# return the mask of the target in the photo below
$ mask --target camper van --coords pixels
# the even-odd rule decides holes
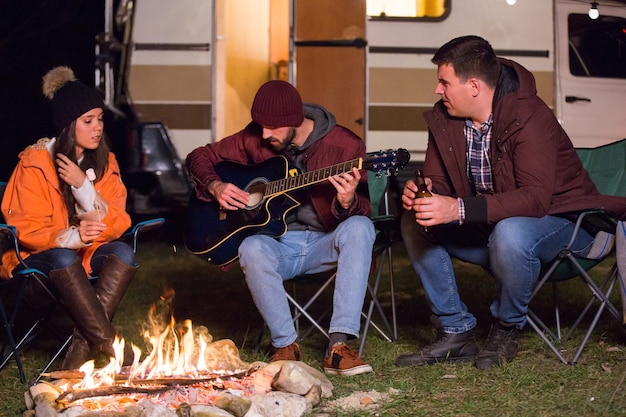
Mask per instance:
[[[383,12],[372,12],[365,0],[152,0],[148,2],[121,2],[135,5],[117,14],[132,13],[126,74],[130,96],[141,120],[160,120],[168,126],[175,146],[182,158],[192,149],[235,132],[250,120],[249,109],[258,86],[270,78],[284,78],[296,85],[305,100],[322,104],[335,114],[339,122],[363,137],[369,151],[393,148],[407,148],[414,162],[423,160],[427,142],[427,130],[421,114],[440,98],[435,94],[436,68],[430,61],[437,48],[454,37],[469,34],[479,35],[489,40],[498,55],[518,61],[534,73],[539,96],[552,108],[576,147],[594,147],[626,138],[626,1],[609,0],[592,1],[574,0],[410,0],[412,4],[422,5],[416,16],[391,16]]]

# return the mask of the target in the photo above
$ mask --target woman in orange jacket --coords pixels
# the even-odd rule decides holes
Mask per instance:
[[[49,71],[43,78],[43,92],[52,102],[52,117],[58,134],[54,139],[43,138],[20,153],[19,162],[9,180],[2,202],[1,208],[6,221],[17,229],[22,256],[29,268],[35,268],[47,275],[65,303],[75,323],[73,338],[62,365],[62,369],[75,369],[101,352],[108,356],[114,356],[112,344],[116,335],[111,319],[135,273],[134,252],[130,246],[117,240],[131,224],[130,217],[125,210],[126,192],[115,156],[110,152],[103,134],[104,103],[98,92],[75,79],[73,71],[67,67],[58,67]],[[3,254],[1,276],[9,278],[22,267],[12,250]],[[98,276],[97,283],[92,286],[87,278],[91,275]]]

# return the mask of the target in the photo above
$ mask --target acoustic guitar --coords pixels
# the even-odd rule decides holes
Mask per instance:
[[[184,235],[185,247],[192,253],[204,257],[211,263],[217,265],[225,265],[237,259],[239,246],[246,237],[255,234],[263,234],[278,237],[285,233],[287,228],[285,221],[286,215],[300,204],[289,192],[327,180],[331,176],[351,171],[353,167],[364,169],[383,175],[389,175],[404,167],[410,159],[410,155],[406,148],[368,153],[366,159],[358,158],[328,167],[302,173],[290,166],[288,160],[282,156],[273,157],[259,164],[249,165],[228,161],[217,163],[214,169],[222,181],[232,183],[250,194],[250,199],[245,209],[235,210],[223,210],[216,201],[207,202],[197,198],[195,192],[191,192]]]

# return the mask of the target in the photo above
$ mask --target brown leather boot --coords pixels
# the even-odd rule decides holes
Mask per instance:
[[[105,310],[88,279],[81,263],[81,259],[77,258],[71,266],[64,269],[52,270],[48,276],[57,289],[67,310],[75,322],[76,326],[87,342],[109,357],[115,354],[112,346],[116,333],[106,314]],[[76,359],[67,355],[65,363],[73,368],[64,369],[75,369],[83,363],[79,363],[85,350],[85,344],[77,337],[75,341],[76,345],[69,350],[68,354],[76,354]]]
[[[108,319],[112,320],[115,313],[124,295],[138,268],[137,266],[131,266],[123,262],[116,255],[109,255],[101,271],[98,276],[98,279],[94,287],[97,295],[106,312]]]
[[[90,359],[93,359],[91,352],[91,347],[89,343],[82,335],[78,329],[74,328],[72,337],[72,341],[67,351],[61,366],[62,370],[72,370],[77,369]]]

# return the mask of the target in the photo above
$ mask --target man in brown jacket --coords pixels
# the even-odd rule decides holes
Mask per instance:
[[[442,99],[424,115],[429,127],[429,140],[423,169],[432,197],[415,199],[417,188],[413,180],[407,182],[402,198],[405,213],[402,219],[402,234],[414,268],[421,280],[433,314],[432,320],[437,330],[437,341],[415,352],[399,356],[396,363],[400,366],[429,364],[440,362],[474,361],[477,367],[483,369],[511,361],[517,353],[519,332],[525,325],[530,294],[544,264],[554,259],[570,240],[574,226],[562,213],[601,206],[621,219],[626,211],[626,198],[601,196],[582,165],[570,140],[547,105],[537,96],[534,78],[530,72],[515,62],[497,57],[488,41],[476,36],[465,36],[452,40],[440,48],[431,61],[438,66],[436,92]],[[479,353],[473,333],[476,321],[458,295],[451,257],[482,266],[490,271],[497,283],[500,295],[489,307],[494,320],[484,347]],[[582,231],[574,245],[575,251],[583,255],[589,252],[594,236]]]

